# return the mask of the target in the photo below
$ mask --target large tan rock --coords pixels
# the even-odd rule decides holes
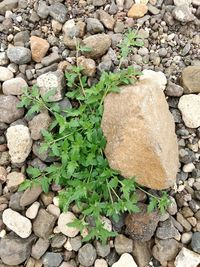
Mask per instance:
[[[102,120],[102,129],[107,141],[105,153],[110,165],[114,169],[119,170],[124,177],[129,178],[136,176],[136,181],[140,184],[147,187],[155,189],[164,189],[170,187],[175,183],[178,166],[178,146],[175,131],[175,126],[162,90],[158,84],[152,82],[148,79],[139,82],[135,85],[123,86],[120,93],[111,93],[105,98],[104,107],[104,112]]]

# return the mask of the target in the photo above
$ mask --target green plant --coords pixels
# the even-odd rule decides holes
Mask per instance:
[[[73,66],[70,72],[65,74],[69,91],[66,95],[69,99],[78,102],[78,107],[65,110],[63,115],[58,105],[48,102],[48,97],[54,92],[50,92],[44,99],[40,96],[38,88],[35,86],[31,89],[26,89],[22,97],[20,106],[29,107],[29,114],[40,111],[42,108],[46,108],[51,114],[54,119],[48,131],[42,131],[44,140],[41,146],[41,152],[48,151],[50,156],[56,156],[57,160],[49,166],[43,171],[36,168],[28,167],[27,172],[31,179],[25,181],[20,187],[21,191],[35,184],[41,184],[44,192],[48,192],[50,186],[53,182],[59,185],[63,188],[59,194],[59,201],[60,207],[64,210],[68,210],[70,206],[76,204],[81,211],[80,218],[76,220],[70,225],[78,227],[82,232],[86,227],[90,233],[84,238],[84,242],[94,238],[101,240],[104,244],[108,237],[116,236],[116,233],[106,230],[102,219],[104,215],[117,221],[119,214],[126,212],[138,212],[137,199],[135,192],[136,188],[141,188],[136,184],[134,179],[125,179],[120,176],[118,172],[110,168],[107,160],[104,155],[104,150],[106,143],[101,127],[101,122],[103,111],[103,103],[107,94],[111,92],[119,92],[119,86],[134,83],[140,73],[131,67],[112,73],[103,72],[98,83],[89,88],[87,85],[87,77],[82,74],[82,68],[79,66]],[[167,204],[167,199],[157,197],[152,194],[149,208],[149,212],[158,207],[163,211]],[[77,43],[77,55],[83,48]]]

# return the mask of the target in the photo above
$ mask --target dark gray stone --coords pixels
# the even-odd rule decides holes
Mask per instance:
[[[46,267],[56,267],[60,265],[63,259],[63,257],[61,253],[58,253],[49,252],[45,253],[45,254],[42,259],[43,265]]]
[[[85,244],[78,252],[78,257],[79,263],[86,267],[88,267],[92,265],[93,265],[94,261],[95,261],[97,256],[95,248],[90,244]]]
[[[56,3],[51,6],[50,7],[50,13],[49,11],[50,16],[54,18],[57,21],[61,23],[64,23],[67,19],[67,9],[65,5],[61,3]]]
[[[13,62],[19,65],[26,64],[30,62],[31,60],[31,53],[30,49],[23,47],[9,47],[7,51],[7,55],[11,62]]]
[[[192,237],[192,239],[191,246],[193,251],[199,253],[200,253],[200,232],[195,232]]]

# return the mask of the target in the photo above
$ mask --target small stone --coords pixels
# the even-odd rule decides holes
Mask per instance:
[[[54,193],[50,191],[51,192],[46,193],[42,193],[40,197],[44,205],[47,206],[53,203]]]
[[[0,52],[0,66],[3,66],[9,64],[9,62],[8,58],[6,54],[6,52]]]
[[[148,79],[153,81],[158,85],[160,89],[165,90],[165,87],[167,83],[167,81],[166,77],[164,73],[160,71],[156,72],[151,70],[144,69],[142,73],[143,75],[140,76],[140,80],[148,80]]]
[[[200,93],[199,82],[200,84],[200,74],[199,76],[200,70],[200,66],[189,66],[184,69],[183,68],[181,79],[182,79],[182,83],[184,88],[184,93]]]
[[[126,228],[126,232],[134,239],[139,240],[145,242],[145,241],[149,241],[153,235],[156,229],[157,225],[159,221],[159,216],[157,212],[147,213],[147,208],[145,204],[140,204],[139,206],[140,212],[131,214],[128,215],[125,220]]]
[[[173,239],[169,239],[163,240],[156,239],[155,242],[155,244],[152,250],[154,258],[158,260],[163,266],[167,266],[167,262],[174,261],[175,258],[179,251],[181,247],[180,243],[177,241]]]
[[[97,257],[95,248],[90,244],[85,244],[83,247],[82,246],[78,252],[78,260],[83,266],[87,267],[91,266],[95,262],[96,258]]]
[[[39,238],[36,243],[32,246],[31,256],[36,259],[39,260],[44,254],[47,250],[50,244],[49,240],[47,239]]]
[[[9,80],[13,78],[13,74],[8,68],[4,67],[1,67],[0,65],[0,82],[3,82]]]
[[[133,4],[133,5],[128,12],[128,17],[136,19],[141,18],[148,12],[148,7],[144,4]]]
[[[20,205],[20,200],[23,193],[24,192],[17,192],[13,194],[12,194],[10,198],[9,204],[9,208],[13,209],[11,210],[19,211],[23,211],[24,209],[25,208]]]
[[[189,6],[187,5],[181,5],[176,7],[175,7],[172,13],[173,17],[177,20],[181,22],[190,22],[194,20],[195,18],[195,17],[192,13]]]
[[[156,235],[159,239],[168,239],[173,238],[177,240],[180,240],[181,237],[179,232],[175,227],[173,224],[173,222],[169,219],[165,221],[160,223],[160,226],[157,228]]]
[[[171,215],[175,215],[177,212],[177,205],[176,200],[172,197],[170,195],[169,199],[170,197],[170,203],[168,207],[167,208],[168,213]]]
[[[93,0],[93,5],[97,7],[98,7],[102,6],[106,4],[106,0]]]
[[[58,220],[58,226],[61,232],[65,235],[69,237],[74,237],[79,233],[79,229],[72,227],[66,225],[70,223],[71,223],[76,219],[75,215],[71,212],[67,212],[65,213],[61,213]]]
[[[70,238],[70,241],[69,241],[71,245],[72,249],[73,250],[77,252],[81,247],[82,245],[82,240],[81,236],[77,236],[73,238]]]
[[[195,232],[194,234],[193,232],[192,238],[191,247],[194,252],[200,253],[200,232]]]
[[[22,239],[18,237],[14,236],[10,235],[12,236],[6,236],[5,238],[1,238],[0,241],[0,257],[3,263],[9,265],[19,266],[19,264],[21,264],[30,256],[31,246],[35,238],[32,236],[26,239]]]
[[[8,123],[9,124],[13,122],[18,119],[22,118],[24,113],[24,109],[22,108],[17,108],[17,106],[19,103],[19,102],[18,98],[14,96],[10,96],[0,95],[0,124],[3,125],[7,125],[4,123]],[[7,128],[8,127],[4,127],[3,130],[6,130]],[[1,70],[0,73],[1,75]]]
[[[55,91],[53,95],[49,97],[49,102],[54,102],[63,99],[65,89],[66,85],[65,79],[62,71],[58,70],[54,72],[49,72],[39,76],[37,79],[37,84],[40,88],[40,93],[42,97],[46,97],[44,96],[51,91],[55,90]]]
[[[19,213],[9,208],[9,209],[4,210],[2,217],[4,223],[8,228],[14,232],[19,236],[22,238],[26,238],[30,236],[32,231],[32,225],[30,220],[23,216]]]
[[[110,252],[110,246],[108,244],[104,245],[102,244],[98,241],[96,241],[95,245],[97,253],[97,255],[103,258],[107,256],[108,256],[108,255]]]
[[[182,250],[181,250],[176,258],[174,263],[175,267],[198,267],[200,262],[200,255],[186,248],[182,248]]]
[[[50,204],[49,206],[48,204],[47,210],[48,212],[58,218],[59,217],[61,212],[59,208],[59,207],[56,206],[52,204]]]
[[[180,99],[178,105],[179,110],[181,111],[183,120],[186,126],[190,128],[198,128],[200,125],[200,108],[199,110],[200,102],[200,95],[188,94],[190,95],[183,95]]]
[[[48,17],[49,13],[50,9],[49,11],[49,6],[47,5],[45,1],[39,1],[38,5],[37,14],[38,16],[44,19],[46,19]]]
[[[180,86],[176,84],[169,81],[165,91],[166,95],[170,96],[179,97],[183,95],[183,87]]]
[[[42,59],[41,62],[44,66],[48,66],[55,63],[59,62],[61,60],[61,56],[56,52],[54,52],[50,54]]]
[[[115,241],[114,245],[116,250],[119,255],[123,254],[124,253],[132,253],[133,249],[133,241],[125,236],[121,234],[122,235],[118,235],[115,239]]]
[[[0,167],[0,182],[4,183],[7,179],[7,172],[5,168],[1,166]]]
[[[30,44],[32,57],[33,60],[38,63],[43,59],[47,52],[50,46],[48,42],[46,40],[36,36],[31,36],[30,40]]]
[[[112,265],[112,267],[138,267],[133,258],[130,254],[126,253],[122,254],[120,258],[117,262]]]
[[[175,6],[188,5],[190,5],[192,1],[193,0],[173,0]]]
[[[24,174],[19,172],[12,172],[8,174],[7,177],[7,187],[9,191],[13,192],[17,190],[18,186],[24,182],[25,178]]]
[[[66,243],[67,239],[67,237],[65,235],[61,234],[56,234],[56,236],[55,234],[51,240],[51,247],[54,248],[60,248]]]
[[[191,228],[192,228],[190,223],[186,220],[180,212],[178,212],[177,215],[177,221],[183,226],[185,230],[189,232],[190,230],[191,232]]]
[[[133,247],[132,254],[135,260],[139,267],[142,266],[148,266],[149,263],[151,259],[152,255],[152,253],[148,242],[142,242],[137,240],[133,240]]]
[[[61,23],[64,23],[67,19],[67,9],[65,5],[61,3],[56,3],[52,5],[51,4],[49,11],[50,16],[57,21]]]
[[[87,37],[83,40],[83,44],[87,47],[91,49],[91,51],[84,52],[84,55],[87,57],[94,59],[100,58],[102,56],[106,53],[111,45],[111,39],[109,35],[103,34],[97,34]]]
[[[47,252],[42,258],[43,265],[46,267],[58,267],[61,263],[63,259],[63,257],[61,253]]]
[[[43,130],[47,130],[50,125],[51,121],[52,121],[50,116],[46,113],[41,113],[37,115],[30,121],[29,121],[28,125],[31,133],[31,137],[33,140],[37,140],[42,139],[42,135],[41,131]]]
[[[34,202],[26,211],[26,217],[28,217],[30,219],[35,219],[37,215],[40,205],[40,203],[38,202]]]
[[[35,235],[39,237],[44,238],[44,239],[49,237],[49,235],[53,232],[53,228],[55,224],[57,218],[47,212],[43,209],[40,209],[36,218],[33,223],[33,231]]]
[[[100,21],[102,22],[105,27],[109,30],[113,30],[115,23],[115,19],[106,12],[104,10],[100,10],[98,13]]]
[[[187,163],[189,164],[185,164],[183,167],[183,171],[186,173],[192,172],[195,168],[195,165],[192,163]]]
[[[6,136],[7,138],[7,144],[9,151],[9,153],[11,157],[11,161],[14,163],[23,163],[31,152],[32,142],[32,141],[28,127],[27,127],[23,125],[15,125],[15,126],[8,127]]]
[[[2,90],[5,95],[19,95],[23,94],[23,89],[27,88],[28,86],[27,82],[22,78],[20,77],[16,77],[18,78],[15,78],[5,81],[2,86]]]
[[[31,60],[31,53],[30,49],[23,47],[9,47],[7,51],[7,55],[11,62],[13,62],[19,65],[26,64],[30,62]]]
[[[92,59],[86,58],[83,56],[79,57],[78,56],[77,62],[78,66],[82,67],[83,68],[82,73],[87,76],[90,77],[94,76],[94,75],[96,72],[96,64],[94,60]]]
[[[183,233],[181,237],[181,242],[184,244],[189,244],[192,238],[192,232],[186,232],[188,233]]]
[[[26,189],[26,190],[23,194],[20,200],[20,205],[24,207],[25,206],[27,206],[31,204],[36,201],[42,192],[42,190],[41,186],[37,186],[35,185],[34,187],[34,185],[30,188]]]
[[[98,19],[94,18],[87,18],[86,23],[87,21],[87,27],[86,25],[87,32],[92,33],[90,34],[95,34],[104,32],[104,26],[102,24]]]
[[[108,267],[108,266],[107,262],[103,259],[97,259],[94,264],[94,267]]]

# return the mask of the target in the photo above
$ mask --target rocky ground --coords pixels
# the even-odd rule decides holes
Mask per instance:
[[[0,0],[0,167],[0,266],[22,266],[101,267],[151,267],[196,267],[200,265],[200,111],[200,0],[194,0],[111,0],[65,0],[49,0],[45,1],[31,0]],[[78,230],[66,226],[77,214],[75,207],[67,213],[62,213],[58,206],[57,191],[61,190],[54,184],[48,194],[43,193],[40,186],[21,192],[17,191],[18,187],[26,178],[26,165],[45,168],[49,161],[48,156],[38,153],[38,147],[42,137],[40,130],[47,129],[52,120],[49,114],[43,112],[32,118],[26,115],[25,110],[16,108],[24,86],[36,84],[42,87],[41,94],[46,93],[45,88],[53,85],[58,89],[52,100],[65,107],[71,106],[69,99],[63,97],[64,82],[63,73],[74,62],[75,50],[74,36],[86,45],[95,48],[88,54],[79,58],[80,65],[84,67],[85,73],[89,78],[88,83],[92,84],[103,70],[115,70],[119,64],[117,47],[127,29],[135,29],[144,43],[144,47],[136,48],[123,63],[124,66],[132,65],[141,70],[146,69],[164,73],[167,79],[167,85],[163,87],[170,111],[174,119],[179,148],[179,169],[176,180],[176,186],[169,190],[171,203],[166,213],[161,216],[155,212],[147,214],[144,205],[140,213],[131,216],[125,226],[123,218],[117,225],[108,220],[108,225],[120,234],[103,247],[98,241],[82,244],[82,238]],[[147,197],[144,193],[138,192],[141,204]],[[168,133],[163,138],[167,144]],[[151,73],[150,79],[158,78]]]

